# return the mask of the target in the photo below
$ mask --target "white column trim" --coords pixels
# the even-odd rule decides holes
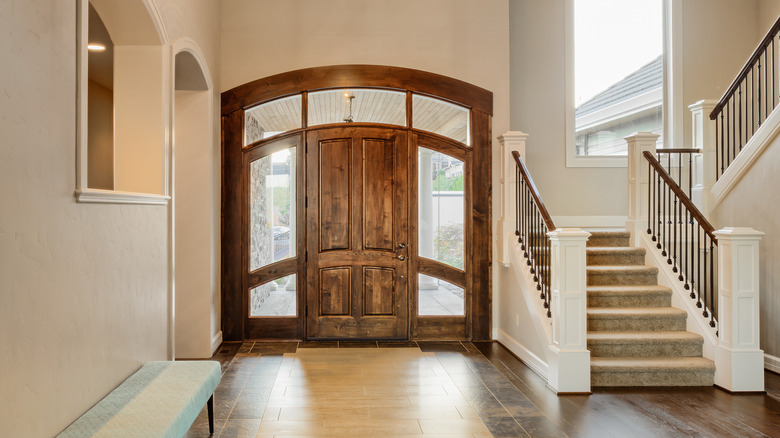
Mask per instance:
[[[764,354],[760,347],[760,337],[759,308],[760,304],[759,269],[759,242],[764,233],[750,228],[725,228],[714,232],[718,240],[718,337],[719,343],[716,353],[716,363],[715,384],[730,391],[743,392],[764,391]]]
[[[504,267],[508,267],[510,263],[510,245],[514,238],[516,211],[515,189],[517,184],[516,165],[512,156],[512,151],[517,151],[522,159],[526,163],[526,141],[529,135],[521,131],[508,131],[498,137],[501,147],[500,200],[500,215],[498,223],[498,260]]]

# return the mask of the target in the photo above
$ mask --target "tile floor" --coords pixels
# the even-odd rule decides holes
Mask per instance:
[[[525,396],[470,343],[450,342],[381,342],[247,343],[242,344],[226,368],[220,384],[215,393],[215,437],[391,437],[424,436],[460,438],[465,437],[528,437],[528,432],[519,422],[529,420],[527,427],[545,432],[545,436],[563,436]],[[187,437],[209,437],[205,409],[188,432]]]

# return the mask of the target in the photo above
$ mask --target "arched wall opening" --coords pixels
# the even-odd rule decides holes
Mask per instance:
[[[219,281],[218,277],[219,213],[219,158],[218,149],[213,142],[213,103],[212,82],[204,58],[196,45],[191,40],[181,40],[173,44],[173,100],[172,161],[171,190],[174,258],[175,312],[174,325],[175,357],[180,358],[209,358],[221,342],[219,327]]]

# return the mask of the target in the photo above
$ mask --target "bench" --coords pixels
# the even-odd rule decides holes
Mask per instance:
[[[58,435],[58,438],[109,437],[180,437],[184,436],[202,409],[205,403],[208,407],[209,429],[213,435],[213,393],[220,381],[221,375],[220,363],[213,361],[159,361],[147,363],[136,372]]]

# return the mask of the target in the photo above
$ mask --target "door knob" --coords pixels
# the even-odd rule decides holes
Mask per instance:
[[[405,260],[405,256],[403,255],[399,255],[397,256],[398,260],[403,261]]]
[[[399,249],[403,249],[407,247],[406,246],[405,243],[399,243],[398,246]]]

